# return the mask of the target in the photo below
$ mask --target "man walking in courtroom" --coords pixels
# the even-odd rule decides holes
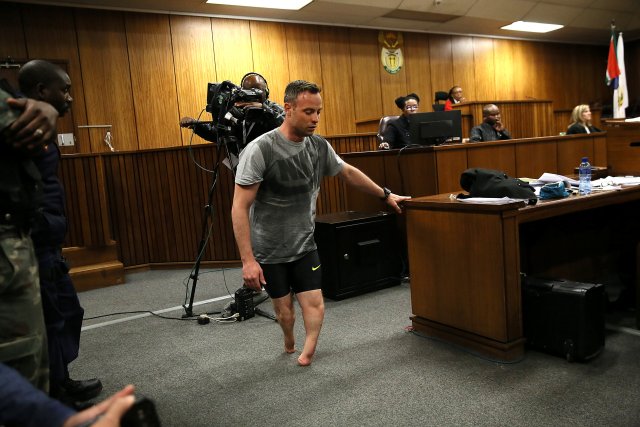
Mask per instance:
[[[311,365],[324,317],[324,305],[321,288],[321,265],[314,238],[316,202],[323,176],[338,176],[349,185],[379,198],[400,214],[400,203],[410,197],[396,195],[389,190],[376,184],[361,171],[345,162],[337,155],[327,140],[314,134],[318,124],[323,105],[319,86],[310,82],[296,79],[287,86],[284,99],[285,118],[282,125],[249,143],[240,155],[232,208],[233,227],[243,266],[243,279],[246,286],[257,291],[264,287],[272,300],[277,320],[283,331],[285,353],[296,353],[294,333],[295,312],[293,302],[294,294],[301,308],[306,334],[303,348],[297,360],[300,366]]]

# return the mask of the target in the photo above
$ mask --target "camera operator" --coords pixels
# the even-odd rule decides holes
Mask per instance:
[[[269,91],[266,79],[262,75],[252,72],[247,74],[242,78],[240,86],[242,90],[247,90],[256,89],[262,91],[263,95],[262,102],[235,102],[234,107],[240,109],[242,117],[237,124],[241,125],[234,128],[237,134],[235,135],[242,144],[242,148],[249,142],[267,132],[280,126],[284,119],[284,109],[276,103],[268,99]],[[191,117],[183,117],[180,121],[180,126],[186,128],[192,128],[197,135],[208,141],[215,142],[218,140],[219,133],[215,123],[199,122]]]

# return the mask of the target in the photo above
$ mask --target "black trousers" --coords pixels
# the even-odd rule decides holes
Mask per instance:
[[[58,249],[53,249],[44,253],[39,251],[38,256],[40,271],[40,285],[43,310],[47,336],[50,365],[50,378],[51,392],[55,393],[60,384],[68,375],[68,365],[78,357],[81,330],[84,311],[79,302],[78,296],[68,272],[68,268]]]

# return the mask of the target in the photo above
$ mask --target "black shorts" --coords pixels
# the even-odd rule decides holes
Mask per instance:
[[[272,299],[284,297],[292,292],[297,293],[313,290],[321,289],[321,276],[320,259],[317,250],[310,252],[298,260],[286,263],[274,264],[260,264],[266,281],[265,289]]]

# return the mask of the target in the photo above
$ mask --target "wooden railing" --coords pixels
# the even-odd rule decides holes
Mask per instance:
[[[177,264],[194,262],[202,235],[203,220],[213,180],[211,172],[221,155],[213,144],[131,152],[63,156],[61,174],[67,193],[67,209],[70,222],[67,246],[90,247],[106,245],[114,239],[118,245],[118,258],[126,267],[153,264]],[[568,173],[583,153],[587,153],[596,165],[606,165],[606,135],[533,138],[500,142],[409,149],[399,158],[397,151],[376,151],[375,133],[358,135],[342,135],[328,138],[332,145],[349,162],[360,168],[376,182],[414,196],[456,190],[460,174],[466,167],[481,166],[501,169],[514,176],[528,176],[542,171]],[[203,260],[212,264],[238,263],[239,258],[233,234],[230,211],[234,184],[231,172],[224,166],[220,166],[215,190],[212,194],[212,219]],[[317,214],[333,213],[348,210],[380,211],[386,206],[375,198],[356,191],[348,191],[341,179],[330,177],[324,179],[317,206]]]
[[[202,233],[202,226],[213,178],[212,171],[221,155],[212,144],[143,151],[62,156],[61,177],[67,192],[67,210],[70,224],[66,247],[98,247],[114,240],[118,243],[118,258],[127,266],[151,264],[171,264],[192,262],[196,257]],[[205,250],[204,260],[222,263],[237,262],[239,258],[233,234],[230,211],[234,185],[232,175],[228,168],[221,165],[212,198],[210,235]],[[347,210],[345,185],[337,178],[331,177],[324,180],[317,207],[317,214],[337,212]],[[375,134],[333,136],[329,139],[337,152],[368,151],[376,146]]]

